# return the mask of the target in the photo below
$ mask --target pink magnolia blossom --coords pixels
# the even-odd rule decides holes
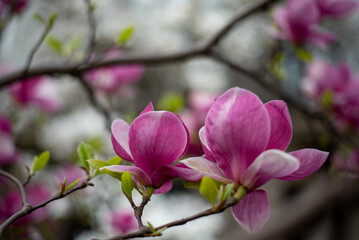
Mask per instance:
[[[268,197],[264,190],[256,190],[271,179],[294,180],[303,178],[318,170],[327,158],[328,153],[313,149],[304,149],[288,153],[284,152],[292,139],[292,124],[286,104],[278,100],[271,101],[265,104],[253,93],[247,90],[239,88],[232,88],[222,95],[211,107],[206,118],[205,126],[201,128],[199,134],[206,158],[200,157],[189,158],[181,162],[202,174],[224,183],[235,183],[243,186],[249,191],[236,206],[232,207],[232,213],[239,224],[248,232],[257,232],[268,220],[270,213],[270,205]]]
[[[16,101],[18,103],[23,106],[32,105],[37,107],[42,110],[46,112],[53,113],[59,110],[61,106],[57,93],[56,87],[54,82],[50,79],[46,77],[35,77],[19,82],[15,83],[11,85],[9,91],[11,95]]]
[[[18,156],[12,135],[11,125],[10,120],[6,117],[4,116],[0,116],[0,166],[6,165],[14,163],[17,159]]]
[[[325,92],[329,91],[333,93],[337,93],[345,91],[348,85],[352,80],[353,76],[347,64],[343,63],[338,65],[334,65],[324,61],[317,60],[312,62],[307,65],[307,76],[303,79],[301,87],[305,94],[312,98],[316,99],[320,99]]]
[[[319,11],[322,16],[337,17],[345,16],[346,15],[351,13],[356,10],[358,6],[358,2],[353,0],[315,0],[316,3],[318,7]]]
[[[144,71],[144,67],[139,64],[125,64],[127,65],[112,66],[104,67],[99,69],[91,70],[86,74],[85,79],[87,81],[96,88],[104,92],[111,93],[117,92],[122,88],[126,86],[139,80],[143,75]],[[106,59],[112,59],[117,57],[121,55],[121,52],[118,50],[110,50],[106,55]]]
[[[316,26],[320,19],[320,13],[317,6],[313,0],[288,0],[285,6],[281,6],[276,8],[273,13],[274,20],[279,28],[279,32],[273,33],[274,37],[291,41],[295,43],[308,43],[322,47],[324,47],[329,43],[335,40],[334,35],[328,32],[323,31]]]
[[[134,216],[133,212],[129,210],[122,210],[111,213],[110,220],[110,224],[114,231],[118,234],[124,234],[130,232],[130,231],[138,229],[138,225],[135,217]]]
[[[58,170],[55,174],[55,181],[59,186],[63,181],[66,176],[66,181],[67,185],[68,185],[81,178],[81,180],[76,184],[78,185],[83,181],[87,179],[87,175],[86,175],[85,171],[76,165],[71,163],[66,163],[60,168]]]
[[[17,189],[9,192],[0,200],[0,222],[2,222],[14,214],[18,211],[22,209],[22,199],[21,195]],[[29,204],[34,206],[41,203],[47,201],[51,196],[49,189],[45,185],[41,184],[35,184],[27,187],[26,190],[27,197]],[[42,208],[16,221],[14,224],[21,225],[27,225],[33,222],[38,222],[43,220],[48,217],[48,213],[47,208]]]
[[[166,111],[154,111],[152,104],[151,102],[140,115],[135,119],[131,125],[127,124],[124,120],[119,119],[113,122],[112,127],[112,143],[115,151],[122,159],[132,162],[135,166],[114,165],[102,168],[115,172],[129,172],[144,186],[150,186],[157,189],[156,193],[162,193],[171,189],[172,184],[170,179],[178,176],[191,179],[197,176],[193,176],[184,168],[175,166],[171,166],[171,164],[185,154],[189,146],[189,134],[186,127],[180,118],[176,114]]]

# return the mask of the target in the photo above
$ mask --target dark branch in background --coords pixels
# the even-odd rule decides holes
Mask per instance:
[[[79,80],[79,82],[82,86],[86,92],[88,96],[90,102],[93,106],[96,109],[105,117],[106,125],[106,126],[110,131],[110,127],[112,123],[111,116],[110,112],[96,100],[96,96],[94,91],[91,87],[85,80],[81,74],[73,74],[73,78],[74,77]]]
[[[7,177],[17,184],[20,190],[23,200],[23,206],[24,206],[21,210],[14,214],[4,222],[0,225],[0,238],[3,233],[6,229],[8,227],[14,222],[18,219],[19,219],[27,215],[40,208],[44,207],[48,204],[59,199],[61,199],[77,191],[85,188],[89,186],[93,186],[94,185],[88,181],[91,179],[88,179],[80,185],[77,187],[75,187],[68,191],[63,193],[59,193],[53,197],[46,201],[40,204],[33,206],[27,203],[26,198],[26,194],[22,185],[20,181],[15,177],[10,174],[0,170],[0,174],[6,177]]]
[[[26,62],[24,72],[25,76],[29,70],[30,67],[33,60],[34,56],[44,41],[46,37],[51,30],[53,26],[54,22],[54,20],[50,21],[48,21],[48,22],[40,37],[31,50]]]
[[[181,219],[156,227],[155,226],[155,231],[161,230],[161,229],[165,228],[169,228],[177,226],[186,224],[186,223],[203,217],[212,215],[220,213],[224,211],[228,208],[233,206],[237,204],[239,200],[234,198],[230,198],[217,210],[213,210],[213,208],[208,209],[191,216],[186,218]],[[143,227],[145,228],[141,228],[137,231],[125,234],[119,235],[114,237],[103,239],[104,240],[118,240],[125,239],[136,238],[150,237],[152,233],[151,229],[147,228],[149,227]],[[97,240],[99,239],[93,238],[91,239],[93,240]]]
[[[28,201],[27,200],[26,193],[22,183],[16,177],[11,174],[4,171],[0,169],[0,175],[1,175],[9,179],[16,184],[20,192],[22,199],[22,205],[25,206],[29,205]],[[1,237],[1,233],[0,231],[0,235]]]
[[[89,27],[89,41],[88,46],[85,57],[84,63],[88,63],[90,60],[95,48],[96,42],[96,22],[94,14],[94,7],[91,1],[92,0],[84,0],[87,8],[87,15]]]

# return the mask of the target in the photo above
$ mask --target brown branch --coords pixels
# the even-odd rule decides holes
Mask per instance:
[[[203,56],[222,39],[237,22],[246,18],[252,14],[265,8],[279,0],[259,0],[248,3],[245,7],[240,9],[234,17],[208,40],[205,44],[201,44],[189,49],[173,53],[158,55],[147,55],[123,57],[116,59],[106,60],[102,62],[98,62],[95,60],[86,66],[79,66],[75,64],[69,65],[48,66],[32,68],[25,75],[23,70],[17,71],[4,76],[0,78],[0,89],[14,82],[26,80],[26,78],[43,75],[67,74],[72,75],[77,74],[81,74],[87,71],[107,66],[135,63],[140,63],[148,65],[159,64],[164,64],[187,60],[196,57]]]
[[[85,81],[84,77],[80,74],[73,74],[73,77],[77,78],[82,86],[86,92],[88,96],[89,100],[93,107],[99,111],[105,118],[106,122],[106,125],[107,129],[110,129],[112,123],[111,119],[111,115],[109,111],[96,100],[95,92],[94,91],[89,84]]]
[[[4,171],[0,169],[0,174],[9,179],[16,184],[20,192],[22,199],[22,205],[24,206],[28,206],[29,204],[27,200],[27,198],[25,190],[23,185],[18,178],[17,178],[11,174]],[[1,233],[0,235],[1,237]]]
[[[169,228],[177,226],[186,224],[186,223],[203,217],[212,215],[220,213],[226,210],[226,209],[235,205],[239,202],[239,200],[231,197],[220,208],[215,210],[212,208],[203,211],[189,217],[170,222],[168,223],[154,228],[156,232],[157,231],[164,228]],[[105,240],[118,240],[134,238],[138,238],[151,237],[152,232],[150,228],[149,228],[145,226],[134,232],[129,233],[116,236],[110,238],[102,239]],[[93,240],[97,240],[99,239],[93,238],[91,239]]]
[[[53,197],[46,201],[35,206],[32,206],[28,204],[24,206],[21,210],[14,214],[4,222],[0,225],[0,237],[7,227],[17,220],[29,214],[38,209],[44,207],[48,204],[59,199],[61,199],[77,191],[85,188],[89,186],[93,186],[93,184],[89,182],[89,180],[87,180],[87,181],[82,183],[81,185],[61,194],[62,193],[59,193]],[[1,174],[8,177],[6,172],[5,173],[1,170],[0,169],[0,174]],[[23,189],[22,184],[17,180],[19,185],[17,185]],[[13,179],[9,177],[10,179],[14,181]]]
[[[26,62],[24,72],[25,76],[27,72],[28,72],[34,57],[34,56],[44,41],[46,37],[51,30],[53,26],[54,22],[49,20],[41,35],[37,42],[36,42],[34,46],[31,50]]]
[[[84,0],[87,8],[87,15],[89,26],[89,43],[87,49],[86,57],[84,61],[84,63],[88,63],[94,51],[96,43],[96,22],[94,12],[94,7],[91,1],[92,0]]]

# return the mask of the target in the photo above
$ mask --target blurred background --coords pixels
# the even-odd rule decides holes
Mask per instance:
[[[286,6],[287,1],[277,1],[273,5],[238,22],[216,46],[217,51],[246,70],[259,76],[270,74],[276,81],[271,88],[265,87],[252,76],[236,70],[207,56],[197,56],[188,60],[147,65],[138,63],[98,68],[87,72],[83,80],[93,90],[87,91],[82,82],[67,73],[33,77],[29,80],[1,87],[0,97],[0,167],[25,182],[28,175],[26,166],[31,166],[34,156],[48,150],[51,155],[49,163],[42,171],[37,172],[26,187],[30,203],[35,204],[41,203],[57,193],[65,176],[69,184],[79,178],[83,181],[87,177],[75,152],[82,140],[93,146],[97,159],[106,160],[116,156],[110,140],[109,121],[120,118],[130,122],[152,101],[155,110],[170,110],[180,115],[191,133],[191,145],[187,156],[197,156],[203,154],[198,137],[198,131],[203,124],[207,111],[216,98],[228,89],[235,86],[252,90],[264,102],[281,98],[275,88],[281,89],[305,109],[316,109],[324,114],[324,119],[312,116],[289,103],[294,132],[293,139],[287,151],[303,148],[316,148],[330,152],[329,159],[320,171],[305,179],[292,182],[274,180],[264,186],[269,195],[272,207],[270,220],[259,233],[250,236],[233,220],[230,211],[196,220],[185,225],[166,230],[160,239],[345,239],[359,239],[359,190],[357,186],[359,171],[359,155],[356,151],[358,144],[359,114],[358,87],[351,87],[354,107],[345,110],[352,115],[336,111],[335,89],[316,97],[303,86],[308,79],[319,79],[307,67],[315,61],[326,62],[331,70],[343,62],[347,70],[341,75],[333,70],[322,71],[321,76],[346,85],[344,78],[358,80],[359,52],[359,10],[354,7],[338,17],[325,16],[316,25],[335,36],[335,41],[322,47],[285,36],[278,37],[273,31],[286,31],[273,17],[276,8]],[[32,59],[30,69],[63,65],[67,66],[81,63],[87,57],[101,61],[127,56],[158,55],[183,51],[207,40],[224,26],[242,9],[255,0],[92,0],[94,20],[96,25],[94,50],[91,56],[86,56],[91,39],[91,30],[86,1],[54,0],[1,1],[0,72],[2,76],[24,69],[52,14],[58,14],[52,27]],[[132,218],[130,205],[121,190],[120,182],[107,175],[98,175],[92,181],[94,185],[55,202],[15,223],[8,229],[2,239],[89,239],[93,237],[108,237],[136,229],[136,221]],[[173,190],[163,195],[154,195],[144,212],[144,222],[149,221],[156,226],[194,214],[211,206],[195,189],[186,189],[181,180],[175,179]],[[21,198],[13,183],[0,176],[0,223],[21,208]],[[329,120],[341,137],[337,138],[325,121]],[[342,106],[349,102],[348,98],[340,98]]]

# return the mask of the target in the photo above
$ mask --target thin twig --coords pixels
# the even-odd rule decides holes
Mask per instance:
[[[94,91],[89,84],[85,81],[84,77],[80,74],[74,74],[73,76],[78,79],[80,83],[87,93],[90,103],[92,104],[94,108],[98,110],[105,118],[106,124],[107,129],[110,129],[111,124],[112,124],[110,112],[96,100],[95,92]]]
[[[155,227],[155,231],[165,228],[169,228],[177,226],[186,224],[186,223],[203,217],[220,213],[224,211],[228,208],[233,206],[237,204],[239,200],[234,198],[229,198],[223,206],[217,210],[213,210],[213,208],[208,209],[191,216],[186,218],[184,218],[174,221],[168,223],[157,227]],[[150,237],[152,233],[151,229],[145,227],[133,232],[129,233],[112,237],[110,238],[102,239],[105,240],[117,240],[134,238],[136,237],[141,238],[146,237]],[[92,238],[92,240],[94,240],[97,238]]]
[[[2,175],[6,177],[16,184],[20,192],[22,199],[22,205],[25,206],[29,205],[29,202],[28,204],[26,193],[22,183],[21,184],[20,180],[11,174],[4,171],[0,169],[0,175]]]
[[[44,41],[46,37],[51,30],[53,26],[53,22],[49,21],[43,31],[40,37],[31,50],[26,62],[24,72],[25,76],[29,70],[30,67],[33,60],[34,56]]]
[[[84,0],[86,4],[87,10],[87,15],[89,27],[89,42],[88,47],[86,53],[86,57],[84,61],[84,63],[88,63],[94,51],[96,42],[96,22],[94,12],[94,7],[91,1],[92,0]]]
[[[0,225],[0,237],[7,227],[17,220],[27,215],[40,208],[44,207],[48,204],[59,199],[61,199],[81,189],[83,189],[89,186],[93,186],[93,184],[88,181],[86,181],[81,184],[81,185],[61,194],[60,193],[56,195],[48,200],[35,206],[32,206],[28,204],[23,208],[19,211],[13,215]],[[8,177],[6,174],[6,171],[4,175],[2,170],[0,170],[0,174],[1,174]],[[23,189],[22,184],[17,180],[19,185],[17,185]],[[10,176],[9,178],[14,181]]]
[[[32,68],[25,75],[23,70],[13,72],[0,78],[0,89],[12,83],[25,80],[25,78],[33,77],[43,75],[66,74],[81,74],[87,71],[107,66],[135,63],[139,63],[148,65],[159,64],[166,64],[190,59],[206,55],[206,52],[221,40],[237,22],[246,18],[252,14],[263,9],[271,4],[279,0],[259,0],[257,1],[248,3],[245,7],[240,9],[231,20],[215,33],[212,38],[211,38],[203,44],[193,44],[196,46],[189,49],[167,54],[163,54],[161,55],[155,54],[136,56],[122,57],[115,59],[106,60],[101,62],[94,61],[85,66],[78,66],[77,64],[65,65],[60,65],[56,66],[52,65],[40,67]]]

